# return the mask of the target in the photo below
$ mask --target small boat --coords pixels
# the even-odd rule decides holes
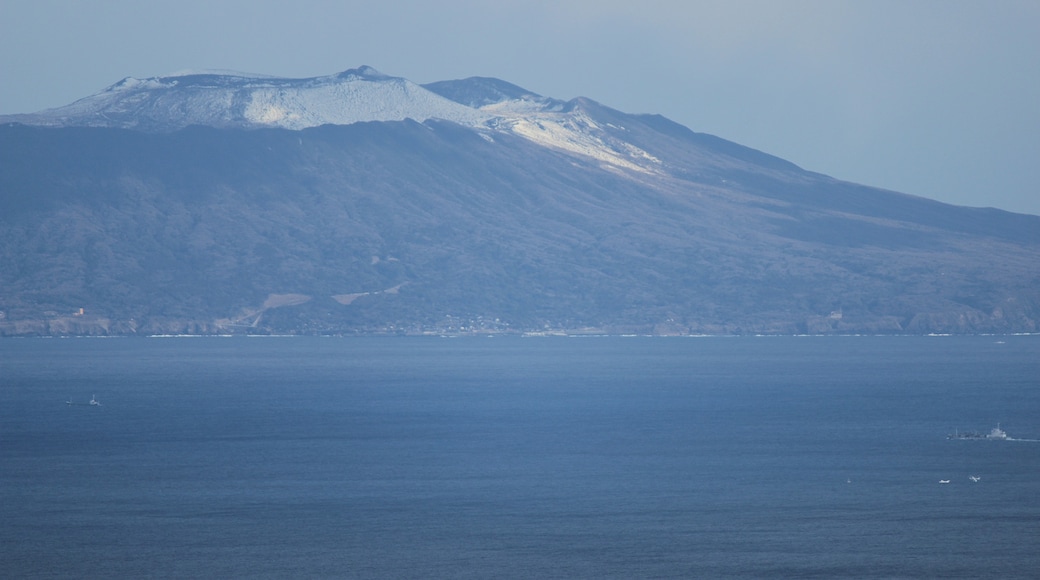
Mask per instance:
[[[66,401],[66,405],[71,406],[90,406],[99,407],[103,405],[96,399],[96,395],[92,395],[92,398],[87,402],[74,402],[71,398]]]
[[[942,484],[949,484],[950,482],[950,480],[946,479],[944,480],[939,480],[939,483]]]
[[[993,428],[989,433],[983,434],[976,431],[966,432],[955,431],[955,433],[947,435],[947,439],[962,439],[985,440],[1008,440],[1009,438],[1005,431],[1000,428],[1000,424],[998,423],[997,427]]]
[[[971,475],[973,476],[969,476],[969,478],[971,481],[976,483],[980,481],[981,478],[979,476]]]

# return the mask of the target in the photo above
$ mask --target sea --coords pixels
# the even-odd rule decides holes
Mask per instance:
[[[1040,336],[568,337],[237,337],[0,339],[0,578],[1040,578]],[[1010,440],[949,439],[951,432],[988,431],[999,424]]]

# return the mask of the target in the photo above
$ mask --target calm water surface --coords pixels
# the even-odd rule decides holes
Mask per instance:
[[[1014,438],[1040,440],[1040,337],[751,337],[745,338],[221,338],[0,340],[0,577],[340,577],[378,578],[894,577],[1031,578],[1040,576],[1040,441],[950,441],[945,436],[956,429],[987,431],[998,423]],[[94,394],[103,406],[66,405],[87,402]]]

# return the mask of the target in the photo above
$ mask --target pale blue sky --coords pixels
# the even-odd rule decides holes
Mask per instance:
[[[23,113],[61,105],[95,92],[127,76],[148,77],[186,69],[228,69],[292,77],[322,76],[364,64],[420,83],[479,75],[497,77],[557,99],[586,96],[629,113],[660,113],[697,131],[708,132],[784,158],[805,168],[844,179],[963,205],[987,206],[1040,215],[1040,2],[1033,0],[864,0],[630,1],[608,0],[374,0],[337,2],[250,0],[0,0],[0,114]]]

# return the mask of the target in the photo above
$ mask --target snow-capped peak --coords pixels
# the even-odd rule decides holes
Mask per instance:
[[[149,131],[172,131],[191,125],[254,128],[270,127],[296,130],[327,124],[346,125],[360,122],[441,119],[472,127],[491,140],[495,132],[507,132],[563,152],[593,158],[611,166],[639,171],[654,171],[658,162],[653,156],[611,135],[576,100],[569,103],[542,96],[505,81],[483,77],[419,85],[403,78],[386,75],[368,65],[326,76],[294,79],[229,71],[189,70],[151,78],[125,78],[100,92],[65,106],[29,115],[0,116],[0,121],[49,126],[92,126],[125,128]]]
[[[140,79],[126,78],[98,93],[65,106],[29,115],[12,116],[10,120],[31,124],[54,126],[105,126],[157,131],[175,130],[190,125],[207,125],[221,127],[272,127],[299,129],[326,124],[349,124],[365,121],[396,121],[410,118],[419,121],[438,118],[469,125],[480,125],[491,115],[442,97],[406,79],[385,75],[371,67],[365,66],[329,76],[294,79],[220,71],[182,71],[173,75]]]
[[[362,78],[370,80],[379,80],[395,78],[384,74],[372,67],[367,65],[363,65],[357,68],[346,70],[334,76],[345,79],[348,78]]]

